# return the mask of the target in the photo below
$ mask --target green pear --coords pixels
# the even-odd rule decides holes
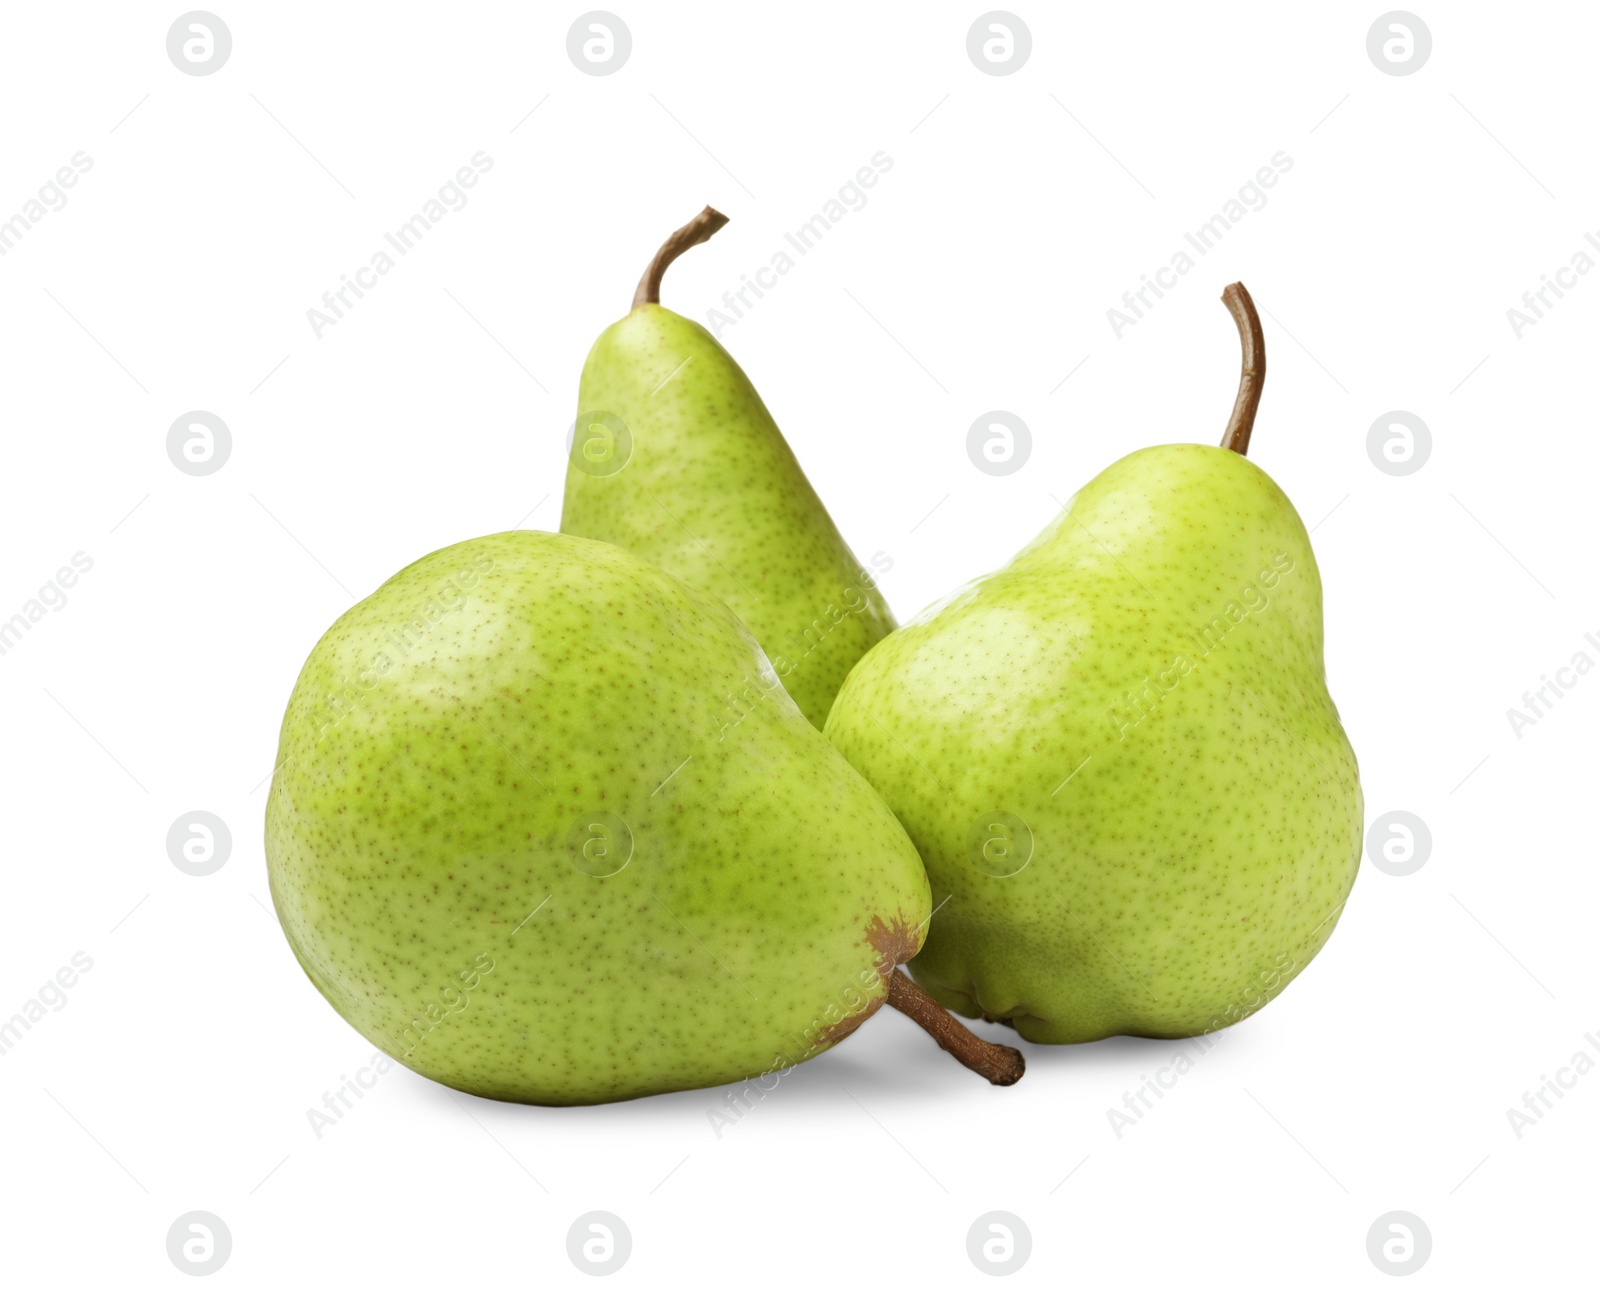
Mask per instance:
[[[1305,527],[1282,490],[1244,455],[1265,371],[1255,307],[1237,283],[1224,294],[1245,341],[1244,377],[1224,448],[1183,444],[1145,448],[1118,461],[1078,491],[1055,521],[1005,567],[962,588],[877,645],[852,672],[834,706],[825,733],[895,810],[925,860],[938,910],[912,974],[935,998],[962,1014],[1004,1021],[1033,1042],[1069,1043],[1115,1035],[1195,1036],[1244,1018],[1281,992],[1329,938],[1358,871],[1363,805],[1355,759],[1324,681],[1321,581]]]
[[[1003,1083],[1021,1075],[1021,1056],[972,1037],[894,968],[917,952],[932,905],[919,857],[887,807],[780,690],[717,738],[703,716],[741,676],[771,672],[753,637],[725,605],[622,550],[575,537],[518,531],[463,542],[417,560],[343,615],[312,649],[288,704],[265,823],[271,895],[290,945],[309,979],[343,1017],[382,1051],[429,1078],[484,1097],[545,1104],[595,1103],[781,1073],[843,1039],[888,998],[971,1066]]]
[[[643,275],[630,312],[596,339],[583,368],[561,520],[562,532],[612,542],[725,601],[752,630],[789,695],[820,730],[842,681],[858,659],[896,625],[874,578],[852,555],[749,378],[704,327],[659,305],[664,271],[683,251],[713,235],[727,220],[709,206],[663,245]],[[726,724],[768,693],[759,676],[737,676],[707,717]]]

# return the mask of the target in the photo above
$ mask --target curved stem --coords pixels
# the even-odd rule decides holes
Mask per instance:
[[[728,222],[728,218],[708,205],[688,223],[674,232],[661,246],[648,266],[638,285],[632,304],[633,309],[645,304],[659,304],[661,283],[666,269],[685,251],[709,238]]]
[[[935,1039],[939,1046],[967,1067],[998,1086],[1008,1086],[1018,1081],[1024,1073],[1025,1063],[1022,1053],[1015,1049],[987,1042],[972,1034],[905,974],[897,970],[888,975],[888,1004],[912,1019]]]
[[[1236,322],[1242,346],[1242,362],[1238,394],[1220,446],[1246,456],[1266,374],[1263,333],[1258,313],[1249,293],[1240,281],[1225,287],[1221,298]]]

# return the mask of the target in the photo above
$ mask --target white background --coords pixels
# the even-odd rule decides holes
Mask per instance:
[[[1379,1284],[1365,1241],[1379,1214],[1405,1209],[1432,1230],[1428,1282],[1501,1285],[1588,1267],[1600,1070],[1586,1076],[1518,1139],[1506,1115],[1600,1030],[1593,963],[1595,675],[1518,739],[1505,714],[1600,631],[1594,583],[1596,273],[1517,339],[1505,312],[1599,233],[1593,5],[1424,7],[1433,54],[1415,75],[1382,74],[1365,50],[1380,4],[1022,5],[1033,54],[1014,75],[981,74],[965,50],[980,4],[623,4],[633,54],[615,75],[581,74],[565,47],[581,6],[218,4],[234,49],[214,75],[180,74],[164,46],[179,5],[12,6],[0,42],[0,220],[12,216],[80,149],[94,166],[0,261],[4,505],[0,505],[0,619],[17,611],[79,550],[94,567],[0,662],[7,821],[0,1019],[83,950],[94,966],[0,1061],[6,1107],[3,1276],[10,1283],[179,1283],[164,1240],[180,1213],[214,1212],[234,1238],[218,1283],[587,1283],[565,1253],[573,1219],[603,1209],[627,1222],[634,1283],[982,1283],[964,1247],[975,1218],[1002,1209],[1028,1225],[1033,1283]],[[1313,526],[1326,593],[1329,682],[1361,762],[1369,817],[1410,810],[1432,829],[1431,859],[1408,877],[1367,862],[1329,947],[1281,999],[1231,1032],[1119,1139],[1107,1113],[1175,1058],[1173,1045],[1132,1039],[1029,1052],[1024,1082],[996,1091],[946,1060],[901,1016],[884,1013],[717,1138],[712,1090],[586,1110],[477,1102],[395,1069],[318,1140],[306,1114],[372,1055],[297,969],[269,908],[260,826],[281,712],[305,653],[350,602],[423,552],[485,531],[555,526],[580,364],[663,235],[710,201],[733,223],[671,270],[663,302],[699,319],[882,150],[893,170],[722,339],[756,382],[855,551],[894,558],[884,589],[902,617],[1007,558],[1101,467],[1147,443],[1218,439],[1237,383],[1237,339],[1217,293],[1241,277],[1265,311],[1270,374],[1252,451]],[[458,209],[319,340],[305,316],[480,149],[495,163]],[[1105,315],[1281,149],[1294,168],[1145,318],[1117,339]],[[1022,416],[1034,439],[1025,468],[996,479],[968,461],[967,428],[994,408]],[[231,858],[209,878],[176,871],[165,833],[188,810],[211,810],[232,828]],[[195,408],[223,418],[234,444],[220,472],[190,478],[167,459],[168,426]],[[1368,427],[1395,408],[1421,416],[1434,440],[1424,468],[1393,478],[1368,459]]]

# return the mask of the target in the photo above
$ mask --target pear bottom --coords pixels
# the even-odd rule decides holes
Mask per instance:
[[[1170,1006],[1126,974],[1120,986],[1091,961],[1093,946],[1076,945],[1077,952],[1015,935],[963,937],[953,920],[938,930],[908,969],[918,984],[947,1009],[960,1016],[1004,1024],[1032,1043],[1051,1045],[1090,1042],[1117,1035],[1175,1039],[1211,1033],[1242,1021],[1279,995],[1325,943],[1338,922],[1336,916],[1298,943],[1262,957],[1260,964],[1241,958],[1209,974],[1216,983],[1204,992],[1169,987]]]

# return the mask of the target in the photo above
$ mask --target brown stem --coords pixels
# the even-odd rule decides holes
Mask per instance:
[[[1246,456],[1266,374],[1264,339],[1260,319],[1252,299],[1241,281],[1225,287],[1221,298],[1236,322],[1242,346],[1241,376],[1236,401],[1220,446]]]
[[[1008,1086],[1018,1081],[1024,1073],[1025,1061],[1021,1051],[982,1040],[968,1030],[901,971],[892,971],[888,977],[888,1004],[908,1016],[932,1036],[939,1046],[968,1068],[1000,1086]]]
[[[659,304],[661,283],[665,272],[672,262],[688,249],[708,239],[728,222],[729,218],[707,205],[698,215],[671,235],[661,246],[648,266],[637,287],[632,306],[636,308],[646,304]]]

